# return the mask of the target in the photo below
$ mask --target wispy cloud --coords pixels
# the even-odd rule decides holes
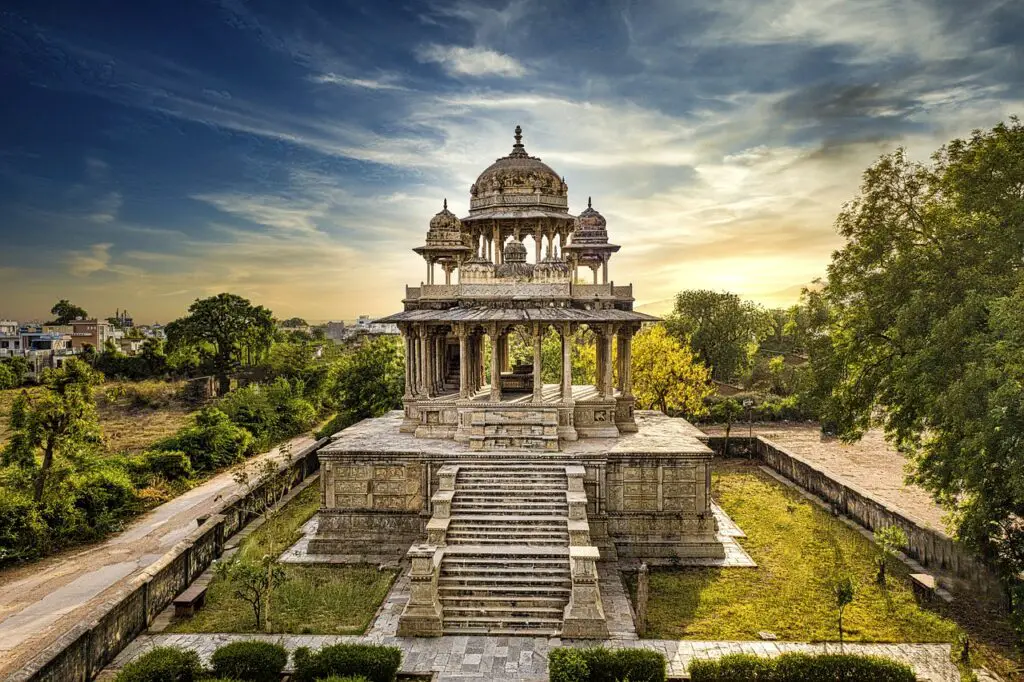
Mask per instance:
[[[387,80],[363,78],[354,78],[332,73],[325,73],[311,76],[310,80],[315,83],[336,85],[355,88],[360,88],[370,90],[390,90],[403,91],[408,89],[400,84]]]
[[[498,76],[516,78],[526,75],[529,71],[519,61],[507,55],[482,47],[466,47],[450,45],[446,46],[432,44],[423,46],[417,50],[417,57],[423,62],[439,64],[449,75],[478,77],[487,76]]]

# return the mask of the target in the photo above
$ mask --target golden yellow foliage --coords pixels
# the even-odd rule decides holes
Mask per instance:
[[[668,334],[664,325],[659,323],[644,328],[634,336],[632,347],[633,392],[641,409],[659,409],[664,412],[683,412],[689,414],[699,414],[704,409],[702,401],[714,391],[710,381],[710,370],[697,361],[690,347]]]

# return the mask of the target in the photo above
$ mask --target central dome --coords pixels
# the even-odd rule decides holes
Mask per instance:
[[[559,175],[539,158],[528,155],[522,142],[522,128],[517,125],[515,129],[515,143],[509,155],[498,159],[481,173],[471,188],[471,211],[497,206],[524,207],[532,205],[567,210],[567,186]]]

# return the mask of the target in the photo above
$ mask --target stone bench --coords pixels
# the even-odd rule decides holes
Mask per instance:
[[[181,617],[191,616],[205,604],[205,598],[208,587],[208,583],[201,583],[197,581],[180,594],[173,600],[174,614],[176,618]]]
[[[937,591],[938,586],[934,576],[922,573],[916,573],[910,575],[911,584],[914,595],[920,602],[931,602]]]

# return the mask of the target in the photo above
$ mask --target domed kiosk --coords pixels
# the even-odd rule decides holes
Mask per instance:
[[[398,635],[493,633],[577,637],[607,637],[597,562],[626,557],[657,563],[713,562],[726,556],[710,501],[711,452],[697,437],[701,433],[684,421],[651,411],[634,411],[630,344],[636,331],[656,318],[634,311],[632,287],[609,281],[608,262],[619,247],[609,242],[607,221],[591,205],[578,216],[569,213],[567,184],[552,168],[526,152],[518,125],[512,152],[484,169],[470,189],[469,214],[458,219],[447,205],[431,220],[424,245],[413,250],[427,261],[427,280],[406,288],[402,311],[379,320],[399,325],[406,348],[404,409],[338,432],[320,452],[323,505],[308,550],[331,560],[384,561],[407,555],[411,560],[411,593],[398,625]],[[596,348],[596,370],[588,383],[573,384],[572,348],[583,334]],[[579,266],[593,269],[593,283],[577,283]],[[546,340],[560,345],[557,362],[542,350]],[[524,596],[538,603],[526,613],[517,605]],[[513,364],[511,337],[524,341]],[[445,271],[444,285],[433,283],[437,265]]]

